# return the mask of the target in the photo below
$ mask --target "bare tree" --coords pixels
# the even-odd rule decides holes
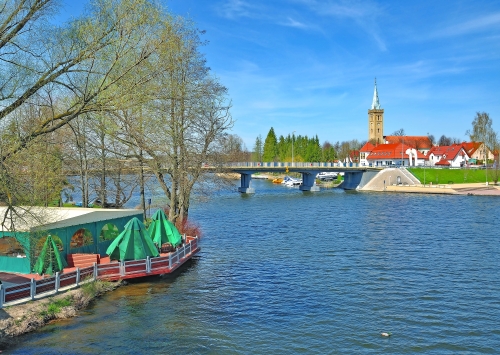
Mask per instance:
[[[397,130],[390,135],[397,136],[405,136],[405,132],[403,128],[401,128]]]

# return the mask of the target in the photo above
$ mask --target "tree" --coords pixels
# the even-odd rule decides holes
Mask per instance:
[[[276,158],[278,154],[277,147],[277,138],[273,128],[272,126],[271,128],[267,135],[264,143],[263,152],[263,160],[266,162],[270,162],[275,161]]]
[[[475,117],[472,123],[472,130],[468,130],[465,134],[469,135],[471,141],[476,142],[483,142],[483,155],[485,158],[485,165],[488,159],[488,149],[493,150],[496,145],[497,141],[497,133],[492,129],[493,122],[488,113],[482,112],[477,112]]]
[[[53,29],[43,24],[43,18],[53,6],[54,0],[24,1],[12,1],[6,3],[0,15],[0,28],[6,29],[0,32],[0,59],[3,64],[3,74],[0,78],[0,121],[8,120],[14,111],[24,106],[40,102],[46,107],[50,107],[50,116],[33,124],[9,149],[4,150],[0,159],[5,160],[11,155],[24,148],[33,140],[40,136],[57,130],[78,116],[86,113],[114,109],[119,101],[123,103],[149,76],[135,76],[136,70],[154,51],[161,39],[154,35],[154,18],[158,18],[159,10],[145,0],[95,1],[89,9],[89,13],[61,27]]]
[[[260,162],[262,161],[263,151],[263,146],[262,137],[260,134],[256,139],[253,151],[253,157],[252,155],[253,161],[257,161]]]
[[[401,128],[397,130],[390,135],[397,136],[405,136],[405,132],[403,128]]]
[[[322,161],[325,162],[332,162],[334,161],[336,157],[336,153],[334,147],[327,141],[326,140],[323,144],[322,149]]]
[[[233,122],[230,112],[231,103],[227,96],[227,89],[212,76],[199,47],[205,43],[200,40],[200,33],[192,23],[178,18],[168,18],[157,27],[157,35],[166,39],[155,58],[149,61],[150,70],[157,70],[156,76],[141,94],[142,98],[136,103],[136,107],[114,112],[115,118],[121,129],[117,130],[117,137],[134,151],[134,157],[147,166],[154,174],[168,201],[169,219],[180,224],[187,220],[190,203],[190,197],[194,189],[203,189],[205,185],[203,179],[207,177],[202,168],[205,163],[209,162],[213,165],[218,165],[224,161],[227,132],[232,126]]]
[[[61,26],[47,26],[46,19],[55,9],[55,0],[5,0],[0,7],[0,59],[2,66],[0,73],[0,135],[2,139],[0,149],[0,199],[9,206],[6,213],[18,213],[22,208],[18,205],[47,205],[54,196],[59,196],[64,182],[60,167],[62,155],[58,134],[61,129],[78,117],[97,112],[104,113],[128,105],[131,100],[151,78],[151,72],[143,69],[144,65],[164,40],[155,31],[162,11],[148,0],[98,0],[92,3],[85,14]],[[59,173],[58,180],[49,180],[49,175]],[[43,198],[36,192],[39,187],[44,187]],[[43,216],[39,215],[34,217],[40,220]],[[3,225],[7,230],[11,225]]]
[[[238,135],[234,134],[227,134],[222,136],[220,141],[221,147],[221,151],[225,157],[223,160],[227,162],[232,162],[247,161],[247,150],[243,141]]]

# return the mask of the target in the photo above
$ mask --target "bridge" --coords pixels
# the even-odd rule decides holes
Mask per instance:
[[[344,181],[342,185],[343,189],[355,189],[359,186],[365,184],[380,171],[383,167],[376,167],[362,166],[357,163],[340,163],[318,162],[296,162],[292,163],[288,162],[237,162],[225,164],[224,169],[241,174],[241,184],[238,191],[242,193],[254,193],[255,191],[251,186],[252,174],[264,172],[283,173],[290,173],[294,172],[302,174],[302,182],[298,189],[305,191],[319,191],[319,187],[315,185],[316,177],[319,172],[331,172],[344,173]],[[211,170],[211,166],[204,166],[205,169]]]

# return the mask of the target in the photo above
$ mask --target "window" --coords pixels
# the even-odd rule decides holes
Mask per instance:
[[[70,244],[70,248],[76,248],[88,245],[92,245],[93,244],[93,240],[92,233],[88,230],[84,228],[77,230],[73,236],[72,236]]]
[[[114,240],[119,234],[119,230],[118,230],[117,226],[111,223],[106,223],[108,224],[104,225],[100,233],[100,241]]]
[[[0,239],[0,256],[7,256],[16,257],[19,255],[24,255],[24,249],[23,247],[15,237],[11,236],[6,236],[1,238]]]

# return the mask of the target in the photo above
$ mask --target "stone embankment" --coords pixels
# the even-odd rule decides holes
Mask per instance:
[[[407,193],[443,194],[466,195],[496,195],[500,196],[500,186],[494,185],[487,185],[483,183],[453,184],[422,184],[412,175],[405,169],[384,169],[359,191],[366,191],[394,192]]]

